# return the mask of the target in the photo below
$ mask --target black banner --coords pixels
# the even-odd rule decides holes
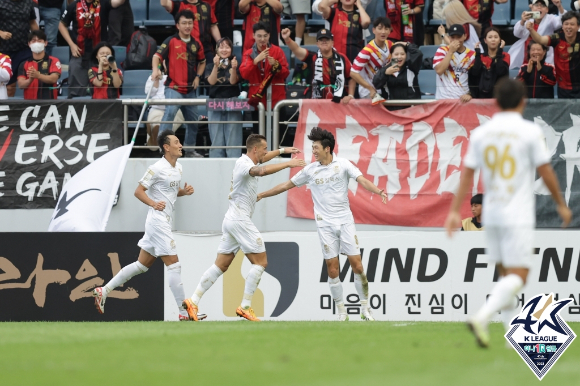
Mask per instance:
[[[556,174],[568,205],[575,215],[569,227],[580,227],[580,176],[578,168],[580,167],[580,114],[579,101],[562,99],[546,100],[538,100],[530,99],[524,113],[525,118],[541,126],[545,135],[548,149],[552,154],[551,162]],[[546,188],[540,186],[536,180],[536,215],[538,228],[558,228],[561,224],[561,220],[556,212],[554,203]]]
[[[94,288],[105,284],[123,267],[137,260],[139,249],[137,243],[143,233],[101,233],[0,233],[0,321],[113,321],[164,320],[164,264],[157,260],[147,272],[136,276],[110,293],[105,304],[105,314],[100,314],[95,307],[92,292]]]
[[[107,152],[122,145],[123,137],[122,121],[123,111],[121,102],[105,100],[59,101],[3,101],[0,105],[0,209],[25,209],[54,208],[62,188],[70,178],[88,164]]]

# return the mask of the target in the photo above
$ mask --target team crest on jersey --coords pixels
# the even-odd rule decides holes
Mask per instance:
[[[204,5],[202,4],[201,8],[203,12],[207,12],[207,8],[206,5]]]
[[[334,168],[334,173],[337,174],[339,173],[340,169],[340,168],[337,164]]]
[[[263,244],[263,242],[261,238],[257,238],[256,241],[257,245],[262,246]]]
[[[269,12],[269,8],[266,7],[263,11],[264,13],[264,15],[269,15],[270,11]]]
[[[44,70],[48,69],[48,62],[44,61],[46,62],[43,62],[42,69]]]
[[[60,61],[56,61],[56,64],[55,64],[58,69],[61,69],[61,65]]]
[[[543,378],[573,341],[576,336],[559,314],[573,299],[569,298],[554,302],[554,294],[547,295],[539,294],[528,301],[519,314],[510,323],[511,329],[504,335],[539,380]]]
[[[353,21],[356,22],[358,21],[359,17],[359,15],[358,14],[354,14],[353,17]]]
[[[196,52],[197,50],[196,46],[194,45],[196,44],[192,44],[191,46],[191,50],[192,52]]]
[[[323,220],[321,216],[318,214],[316,216],[316,220],[318,221],[322,221]]]

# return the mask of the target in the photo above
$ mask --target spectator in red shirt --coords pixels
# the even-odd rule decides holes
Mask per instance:
[[[202,43],[206,59],[206,63],[212,62],[215,55],[214,44],[221,39],[215,12],[210,3],[202,0],[185,0],[181,1],[171,0],[161,0],[161,5],[175,17],[181,10],[190,10],[194,15],[194,26],[191,35],[196,39]],[[215,41],[212,42],[212,36]]]
[[[57,99],[58,95],[57,88],[57,82],[61,74],[61,65],[58,59],[49,55],[45,52],[45,48],[48,44],[47,35],[41,30],[36,30],[31,32],[28,39],[30,48],[33,56],[32,60],[21,63],[18,72],[18,87],[24,90],[24,99],[34,100],[41,99]]]
[[[95,66],[88,71],[89,82],[93,87],[93,99],[116,99],[120,97],[120,91],[123,80],[123,74],[118,68],[113,56],[113,48],[106,42],[100,42],[93,50],[92,56]]]
[[[351,63],[345,55],[337,52],[333,47],[333,35],[329,30],[325,29],[320,30],[317,34],[317,45],[319,49],[317,52],[309,51],[301,47],[290,38],[291,31],[285,28],[282,32],[282,37],[287,45],[292,51],[297,59],[307,64],[309,71],[308,84],[310,84],[310,92],[313,99],[330,99],[336,103],[340,102],[347,104],[354,96],[356,85],[356,81],[350,77],[351,67]],[[321,87],[323,86],[333,86],[331,87]]]
[[[205,72],[206,61],[202,44],[192,35],[195,16],[191,10],[182,10],[175,15],[175,20],[178,33],[166,39],[155,54],[153,58],[153,67],[152,80],[161,79],[163,75],[160,70],[162,61],[166,61],[168,74],[165,82],[165,99],[193,99],[197,97],[196,91],[199,85],[200,79]],[[198,121],[198,115],[196,105],[167,105],[162,120],[167,121],[172,121],[180,108],[186,121]],[[196,146],[198,124],[186,124],[185,146]],[[203,157],[200,153],[190,150],[185,150],[185,157]],[[158,131],[172,130],[173,123],[162,123]]]
[[[461,0],[470,15],[480,23],[483,31],[492,26],[492,22],[491,20],[494,10],[494,3],[500,4],[508,2],[510,0]]]
[[[417,16],[421,17],[421,11],[424,6],[424,0],[384,0],[385,4],[386,16],[390,19],[392,27],[392,31],[389,36],[389,40],[395,41],[403,41],[411,43],[414,41],[415,15],[420,14]]]
[[[495,85],[500,79],[509,75],[510,55],[502,50],[506,42],[501,40],[499,30],[495,27],[490,27],[483,33],[484,45],[484,51],[482,54],[479,49],[479,43],[476,44],[475,59],[473,66],[469,69],[470,89],[473,98],[484,99],[488,99],[493,98],[493,93]]]
[[[270,37],[269,43],[275,46],[279,45],[280,21],[280,16],[284,8],[279,0],[240,0],[239,5],[239,12],[246,16],[243,25],[244,36],[243,53],[251,49],[255,42],[254,37],[255,32],[253,28],[255,24],[260,22],[268,25],[268,33]]]
[[[576,99],[580,98],[580,35],[578,32],[580,25],[580,15],[578,12],[568,11],[562,17],[562,30],[550,36],[540,36],[531,23],[526,25],[533,40],[545,46],[550,46],[554,48],[554,62],[556,70],[558,93],[558,98],[572,99]]]

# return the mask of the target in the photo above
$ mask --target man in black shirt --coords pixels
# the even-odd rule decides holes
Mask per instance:
[[[17,70],[22,62],[32,59],[32,54],[28,45],[28,35],[30,31],[38,29],[34,8],[34,4],[32,0],[0,0],[0,52],[10,57],[12,63],[13,73],[7,85],[7,92],[9,97],[14,96],[16,90]]]

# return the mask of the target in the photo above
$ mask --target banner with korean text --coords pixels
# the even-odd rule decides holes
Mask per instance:
[[[122,121],[123,115],[122,104],[118,101],[94,101],[90,100],[74,101],[69,100],[45,101],[13,101],[0,102],[0,209],[25,209],[54,208],[64,185],[76,173],[93,161],[109,151],[122,145],[123,131]]]
[[[336,141],[334,153],[353,162],[367,178],[388,194],[388,205],[382,205],[379,198],[360,187],[352,180],[349,185],[349,199],[356,223],[388,225],[442,227],[454,193],[459,185],[462,158],[467,150],[471,131],[489,120],[498,110],[494,100],[473,100],[465,104],[452,100],[443,100],[391,112],[382,106],[372,106],[368,100],[351,101],[348,105],[336,104],[329,101],[303,100],[293,145],[303,150],[302,155],[307,163],[314,162],[311,149],[312,143],[307,137],[312,128],[317,126],[334,133]],[[537,123],[543,130],[555,170],[568,203],[574,212],[580,212],[580,181],[578,171],[580,167],[580,115],[575,101],[559,100],[530,100],[523,117]],[[538,227],[557,227],[560,223],[545,184],[538,179],[535,185]],[[288,191],[287,216],[313,219],[313,203],[308,188],[305,186]],[[485,193],[477,171],[471,194]],[[468,198],[462,208],[463,217],[471,217]],[[580,216],[576,216],[571,226],[580,226]],[[293,168],[290,175],[294,176],[300,169]]]

